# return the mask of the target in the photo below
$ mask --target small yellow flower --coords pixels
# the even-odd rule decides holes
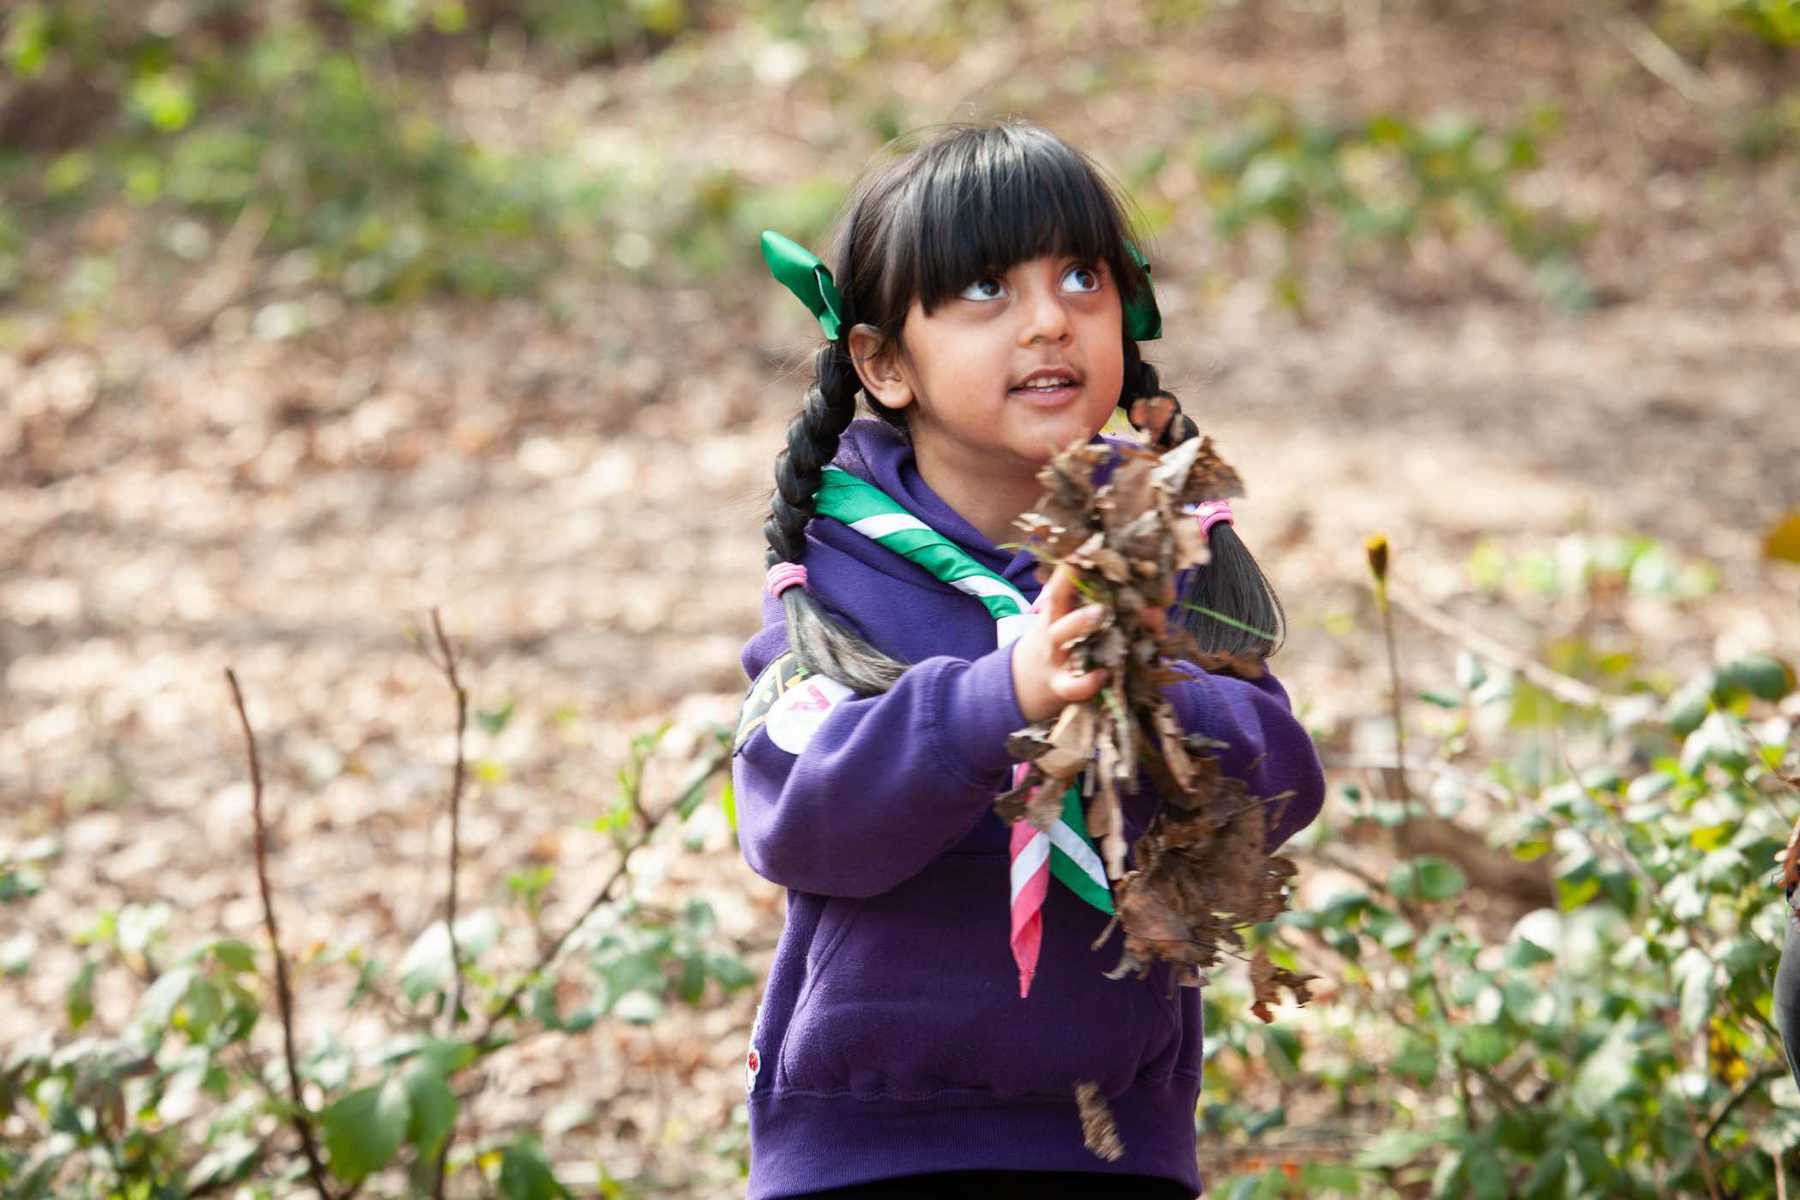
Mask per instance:
[[[1376,533],[1365,538],[1365,549],[1371,570],[1378,584],[1385,584],[1388,562],[1388,543],[1384,534]]]

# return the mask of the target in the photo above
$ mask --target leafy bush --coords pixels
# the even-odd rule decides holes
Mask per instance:
[[[526,969],[496,961],[514,915],[484,907],[429,926],[395,962],[385,961],[360,944],[332,947],[306,961],[309,972],[346,967],[356,978],[344,1012],[324,1038],[297,1041],[288,961],[238,939],[208,939],[171,959],[165,953],[167,905],[142,904],[103,914],[82,940],[88,956],[66,993],[66,1028],[5,1049],[0,1064],[0,1192],[20,1200],[44,1197],[193,1196],[247,1186],[256,1195],[311,1193],[323,1199],[347,1196],[366,1180],[383,1184],[381,1194],[443,1194],[441,1179],[470,1173],[513,1200],[566,1196],[534,1129],[501,1131],[478,1128],[464,1110],[481,1085],[481,1068],[527,1039],[585,1030],[601,1020],[653,1023],[668,1003],[710,1006],[753,982],[751,972],[716,929],[712,908],[696,898],[673,914],[636,903],[621,889],[632,855],[662,828],[677,826],[695,812],[728,760],[729,730],[707,731],[701,761],[673,801],[660,805],[644,795],[645,768],[670,726],[634,738],[613,805],[595,824],[615,841],[619,863],[578,920],[555,937],[541,929],[539,901],[552,880],[547,870],[515,874],[508,888],[543,951]],[[126,1028],[93,1030],[96,976],[117,969],[144,981]],[[54,845],[33,843],[0,869],[0,900],[22,897],[42,884],[34,864],[55,853]],[[373,1024],[388,1034],[371,1048],[350,1044],[348,1030]],[[5,949],[8,973],[26,973],[30,948]],[[509,706],[478,716],[495,733],[511,714]],[[261,782],[252,767],[260,832]],[[453,808],[463,774],[460,739]]]
[[[0,219],[0,288],[19,284],[19,247],[7,231],[24,214],[50,213],[115,198],[216,220],[249,211],[266,219],[271,246],[306,251],[294,270],[341,285],[351,296],[387,299],[442,289],[481,297],[528,288],[556,262],[569,232],[605,206],[613,185],[558,160],[479,144],[447,119],[435,68],[470,57],[478,44],[463,0],[336,0],[295,7],[254,5],[234,0],[185,0],[123,9],[103,0],[18,5],[6,20],[0,126],[30,132],[22,182]],[[543,0],[532,4],[487,6],[487,31],[505,24],[573,61],[604,55],[629,41],[666,37],[683,29],[687,11],[680,0],[597,5]]]
[[[1428,811],[1346,784],[1340,818],[1320,841],[1317,858],[1361,876],[1316,910],[1286,913],[1276,926],[1296,931],[1319,957],[1305,964],[1343,985],[1308,1045],[1297,1031],[1261,1031],[1260,1053],[1280,1077],[1326,1086],[1339,1116],[1369,1131],[1337,1152],[1283,1146],[1284,1112],[1250,1112],[1232,1094],[1258,1047],[1233,996],[1209,999],[1208,1129],[1218,1145],[1277,1164],[1215,1182],[1221,1197],[1420,1195],[1501,1198],[1776,1194],[1777,1158],[1800,1140],[1800,1116],[1772,1102],[1771,1087],[1790,1087],[1770,997],[1787,909],[1770,866],[1800,805],[1775,776],[1793,754],[1794,724],[1775,707],[1796,687],[1791,665],[1762,654],[1721,663],[1661,695],[1643,684],[1579,705],[1509,668],[1463,654],[1456,693],[1422,693],[1420,699],[1445,713]],[[1499,928],[1469,912],[1467,873],[1440,854],[1404,854],[1391,873],[1367,872],[1328,847],[1387,830],[1404,848],[1407,828],[1420,816],[1465,826],[1505,861],[1542,864],[1551,902]]]
[[[1496,129],[1455,113],[1441,113],[1420,123],[1396,112],[1355,119],[1316,117],[1285,100],[1264,97],[1235,118],[1205,125],[1197,133],[1191,154],[1205,182],[1219,234],[1234,240],[1260,224],[1281,232],[1289,263],[1276,284],[1283,298],[1297,307],[1303,303],[1305,262],[1316,228],[1334,231],[1343,250],[1353,254],[1362,242],[1404,249],[1429,230],[1452,237],[1468,227],[1495,227],[1513,253],[1535,268],[1539,282],[1553,299],[1574,307],[1589,301],[1574,254],[1584,230],[1557,215],[1529,210],[1514,194],[1515,179],[1539,164],[1539,142],[1556,127],[1555,113],[1542,109],[1512,128]]]

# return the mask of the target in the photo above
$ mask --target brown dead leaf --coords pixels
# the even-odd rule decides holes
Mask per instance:
[[[1124,1147],[1115,1122],[1096,1083],[1082,1080],[1076,1086],[1075,1093],[1082,1124],[1084,1144],[1092,1153],[1106,1161],[1116,1161],[1124,1155]]]

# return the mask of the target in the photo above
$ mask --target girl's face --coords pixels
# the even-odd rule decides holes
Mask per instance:
[[[1122,300],[1107,265],[1056,254],[1023,261],[1001,273],[977,279],[928,315],[915,297],[899,336],[903,348],[863,361],[876,344],[874,331],[862,326],[851,332],[851,348],[870,392],[884,407],[907,412],[909,431],[917,458],[970,480],[1032,478],[1050,457],[1073,441],[1093,438],[1117,405],[1123,382]]]

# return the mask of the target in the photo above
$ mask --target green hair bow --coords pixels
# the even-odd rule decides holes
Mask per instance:
[[[765,230],[761,236],[762,254],[773,276],[796,295],[817,318],[828,340],[837,341],[844,324],[843,301],[827,267],[810,251],[775,231]]]
[[[1153,291],[1150,267],[1147,259],[1133,242],[1127,241],[1127,249],[1134,262],[1144,273],[1144,289],[1141,295],[1125,304],[1125,311],[1128,336],[1135,341],[1155,340],[1161,338],[1162,328],[1160,313]]]
[[[837,340],[845,325],[843,299],[828,269],[821,260],[799,244],[772,230],[765,230],[761,236],[762,254],[773,276],[803,302],[819,322],[828,340]],[[1160,313],[1150,283],[1150,268],[1148,262],[1134,243],[1127,241],[1127,249],[1136,265],[1144,272],[1146,285],[1141,295],[1124,305],[1127,335],[1134,341],[1156,340],[1162,333]]]

